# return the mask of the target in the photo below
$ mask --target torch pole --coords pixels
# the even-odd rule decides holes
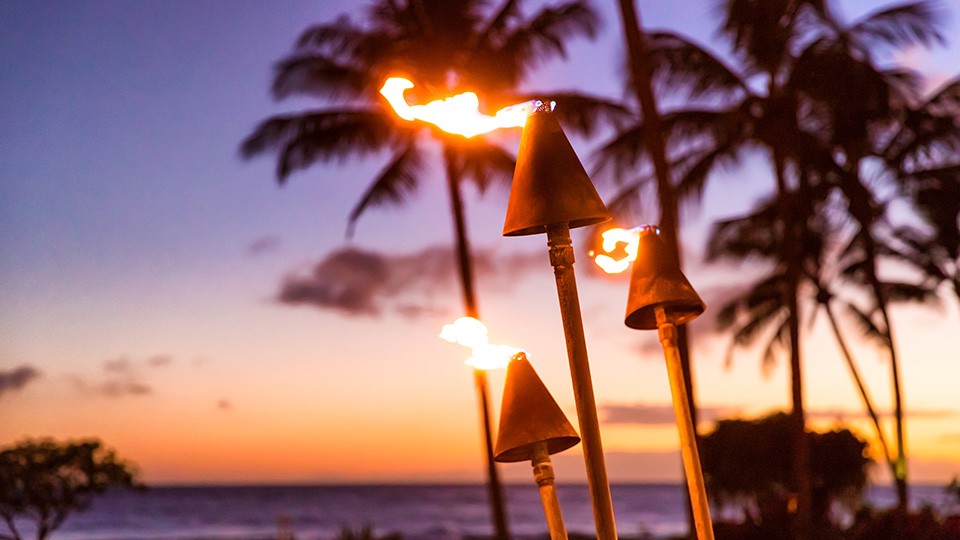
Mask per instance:
[[[609,485],[607,478],[600,434],[598,417],[587,353],[573,265],[575,261],[568,223],[547,225],[548,246],[551,264],[554,270],[574,394],[583,447],[586,472],[593,508],[597,540],[616,540],[617,536]]]
[[[665,356],[673,403],[680,439],[681,452],[698,540],[713,540],[714,536],[708,501],[697,448],[695,432],[688,397],[688,393],[684,380],[677,341],[677,328],[673,323],[668,321],[664,306],[655,307],[659,336]]]
[[[510,540],[505,512],[505,506],[502,494],[502,489],[494,457],[494,445],[491,426],[489,398],[489,387],[485,370],[474,368],[475,383],[479,402],[484,439],[488,479],[488,488],[496,535],[496,540]]]
[[[537,442],[534,447],[532,464],[535,481],[537,482],[551,540],[568,540],[568,537],[556,492],[554,481],[555,477],[546,442]]]

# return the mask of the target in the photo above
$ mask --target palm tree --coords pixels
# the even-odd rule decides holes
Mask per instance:
[[[909,107],[900,128],[883,152],[886,163],[895,171],[900,184],[925,222],[926,232],[907,225],[894,232],[898,245],[889,254],[918,268],[931,288],[947,283],[956,299],[960,302],[960,202],[960,161],[956,157],[960,152],[960,89],[960,77],[948,82],[917,106]]]
[[[619,0],[620,9],[628,55],[630,76],[627,86],[633,88],[646,126],[644,141],[655,171],[660,214],[659,224],[665,244],[677,268],[681,268],[681,252],[679,244],[679,210],[676,190],[672,179],[660,126],[659,113],[651,79],[651,71],[647,61],[648,53],[640,23],[640,17],[633,0]],[[696,438],[697,419],[688,333],[685,325],[679,325],[677,343],[680,355],[680,366],[683,376],[694,434]],[[688,534],[693,538],[696,534],[693,512],[689,493],[686,498],[688,511]]]
[[[771,156],[776,180],[779,208],[777,228],[785,237],[782,245],[790,346],[795,450],[794,462],[797,480],[799,527],[804,531],[809,522],[810,494],[807,466],[800,367],[799,316],[796,299],[799,280],[798,223],[791,200],[795,195],[787,176],[802,177],[791,170],[793,150],[803,142],[796,120],[798,98],[786,83],[794,60],[790,53],[800,37],[805,15],[823,8],[816,2],[730,0],[723,4],[725,17],[722,32],[731,40],[746,72],[736,72],[690,41],[673,34],[655,34],[651,39],[655,65],[674,86],[685,86],[696,98],[719,91],[727,109],[688,109],[675,114],[665,114],[663,127],[674,146],[674,158],[680,172],[678,193],[701,193],[707,173],[718,161],[734,159],[749,146],[761,147]],[[649,126],[639,126],[622,134],[602,150],[610,157],[622,160],[623,153],[616,155],[618,148],[631,158],[637,155],[635,142]],[[764,77],[767,95],[756,94],[746,80],[753,76]],[[705,150],[702,138],[714,139]]]
[[[399,121],[377,93],[387,77],[403,75],[425,92],[418,97],[423,101],[469,89],[485,97],[490,104],[523,101],[512,94],[520,81],[542,60],[565,54],[564,41],[575,36],[593,36],[600,22],[585,0],[574,0],[542,9],[530,16],[522,14],[518,0],[505,0],[493,9],[483,0],[448,1],[444,0],[377,0],[368,8],[366,25],[356,25],[346,15],[331,23],[314,25],[301,34],[292,53],[277,64],[272,89],[275,98],[312,97],[322,98],[329,107],[267,118],[242,142],[241,153],[245,158],[277,152],[277,180],[282,185],[292,172],[333,159],[367,155],[387,148],[393,155],[351,211],[348,223],[348,237],[362,213],[373,206],[402,203],[423,181],[423,165],[429,157],[423,143],[424,135],[440,143],[454,226],[465,314],[478,317],[461,187],[470,180],[482,191],[495,181],[510,181],[515,162],[512,155],[489,140],[448,134],[433,127]],[[574,94],[542,93],[538,96],[558,101],[558,115],[571,121],[574,127],[588,131],[603,110],[617,111],[603,102]],[[485,374],[475,369],[475,378],[484,418],[492,508],[498,539],[509,538],[500,489],[492,456]]]
[[[885,9],[846,28],[826,12],[829,31],[805,49],[798,59],[795,69],[800,91],[812,96],[822,106],[822,114],[814,114],[823,146],[832,150],[838,164],[837,187],[847,201],[847,212],[858,226],[849,247],[860,254],[844,273],[867,285],[873,297],[879,324],[875,324],[890,355],[897,443],[897,461],[893,471],[900,508],[905,510],[908,503],[902,403],[897,350],[889,314],[890,289],[877,274],[881,250],[878,226],[883,215],[883,205],[878,203],[865,176],[868,158],[880,154],[880,137],[888,133],[913,93],[912,74],[878,68],[871,57],[871,46],[901,47],[919,43],[929,45],[941,39],[936,29],[936,13],[927,1]]]
[[[781,244],[788,317],[785,322],[790,345],[792,390],[796,440],[795,463],[798,476],[806,469],[803,445],[803,407],[800,380],[799,307],[796,300],[803,254],[798,251],[804,220],[795,215],[809,176],[801,170],[811,163],[819,164],[823,178],[841,187],[865,225],[872,223],[862,209],[863,184],[850,171],[859,171],[861,154],[847,152],[846,167],[836,165],[832,152],[842,139],[850,151],[856,135],[869,129],[871,121],[883,118],[889,87],[876,84],[877,80],[889,84],[894,77],[878,75],[871,63],[869,45],[899,46],[909,42],[927,43],[936,38],[932,12],[924,2],[881,11],[846,29],[833,18],[824,1],[759,0],[728,0],[722,3],[725,16],[721,33],[730,39],[743,70],[734,70],[695,43],[677,34],[659,33],[649,36],[656,75],[674,92],[686,90],[691,98],[684,108],[663,115],[663,127],[678,176],[677,189],[681,198],[701,195],[709,172],[719,165],[735,163],[749,150],[760,150],[772,159],[780,215],[775,227],[784,240]],[[850,89],[822,76],[815,60],[834,59],[836,64],[863,68],[844,79],[873,83],[867,105],[848,115],[832,110],[839,102],[824,98],[841,93],[829,89]],[[624,161],[638,157],[639,140],[648,126],[638,126],[620,134],[602,150],[609,159]],[[868,266],[875,268],[876,244],[865,231],[857,240],[867,247]],[[808,489],[799,477],[799,524],[803,528]],[[628,200],[647,180],[643,178],[625,189],[620,200]],[[840,138],[825,142],[817,130],[827,126]],[[881,291],[879,304],[885,311],[887,302]],[[883,287],[873,278],[874,293]],[[860,93],[846,98],[864,100]],[[893,385],[898,396],[899,380]]]

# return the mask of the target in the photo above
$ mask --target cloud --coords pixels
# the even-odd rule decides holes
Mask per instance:
[[[952,433],[944,434],[939,437],[938,442],[943,443],[949,443],[960,442],[960,432],[956,432]]]
[[[104,361],[104,370],[109,372],[126,373],[132,368],[132,363],[128,357],[125,355],[118,358]]]
[[[866,419],[870,417],[865,410],[859,410],[851,411],[836,409],[827,409],[825,410],[805,410],[805,416],[809,419]],[[959,411],[944,409],[911,409],[909,408],[904,410],[905,416],[912,418],[935,419],[952,417],[957,415]],[[894,416],[892,411],[880,411],[876,413],[882,418]]]
[[[148,364],[153,367],[159,367],[168,365],[173,362],[173,357],[169,355],[165,354],[160,354],[152,357],[147,360]]]
[[[432,246],[412,254],[391,255],[349,247],[332,252],[314,265],[309,272],[289,275],[283,280],[276,299],[281,303],[293,306],[306,306],[335,311],[351,316],[378,316],[388,310],[408,318],[447,313],[447,308],[437,304],[435,297],[439,290],[455,288],[459,275],[457,258],[452,247]],[[537,264],[544,265],[544,257],[521,253],[500,254],[489,250],[478,250],[473,253],[473,269],[476,276],[488,280],[493,286],[508,287],[515,283],[518,275],[526,272]]]
[[[254,256],[259,256],[278,251],[281,245],[281,241],[279,237],[274,235],[266,235],[251,241],[246,250],[249,255]]]
[[[225,411],[233,409],[233,403],[226,399],[218,400],[216,405],[218,410]]]
[[[0,396],[8,392],[20,390],[32,381],[40,377],[42,373],[30,365],[23,365],[6,371],[0,371]]]
[[[79,375],[74,377],[74,382],[77,388],[84,392],[96,394],[112,398],[119,398],[129,396],[144,396],[154,393],[151,385],[143,381],[143,368],[154,369],[169,365],[174,361],[173,356],[166,354],[157,354],[142,360],[134,360],[125,354],[103,362],[103,370],[107,373],[104,378],[92,381]]]
[[[106,380],[101,382],[93,383],[82,377],[76,376],[74,379],[74,383],[77,388],[83,392],[96,394],[112,398],[119,398],[127,396],[145,396],[153,393],[153,388],[142,382],[133,379],[125,378],[115,378]]]
[[[146,384],[136,381],[123,381],[111,380],[97,385],[96,390],[100,393],[109,397],[121,397],[126,395],[137,396],[152,394],[152,388]]]
[[[674,425],[676,420],[672,404],[610,404],[600,405],[603,422],[607,424],[665,425]],[[715,407],[702,407],[697,407],[698,421],[713,421],[723,414],[729,414],[730,409]]]

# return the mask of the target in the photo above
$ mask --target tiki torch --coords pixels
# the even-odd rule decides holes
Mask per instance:
[[[551,540],[564,540],[568,538],[555,488],[553,467],[549,456],[572,447],[581,440],[527,359],[525,354],[521,352],[513,356],[508,366],[504,384],[495,457],[498,462],[531,461],[534,478],[538,485]]]
[[[517,236],[547,233],[550,262],[554,269],[570,370],[583,445],[583,451],[598,540],[617,540],[616,531],[602,448],[597,411],[589,366],[573,266],[574,254],[569,233],[569,229],[599,223],[611,218],[553,113],[550,105],[543,105],[527,118],[522,134],[503,232],[504,236]]]
[[[699,540],[714,540],[713,529],[697,447],[693,422],[680,362],[676,326],[693,320],[704,311],[705,305],[675,262],[668,254],[668,248],[659,236],[660,232],[656,226],[644,226],[639,229],[638,245],[635,250],[636,257],[631,276],[625,323],[627,327],[643,330],[657,329],[665,358],[680,441],[681,453],[697,532]]]

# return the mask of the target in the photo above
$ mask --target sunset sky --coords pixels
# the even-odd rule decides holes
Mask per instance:
[[[269,96],[272,68],[306,26],[347,13],[359,21],[363,4],[343,1],[0,1],[0,379],[0,446],[29,437],[98,437],[139,466],[147,483],[482,481],[482,446],[468,350],[437,338],[441,327],[463,314],[452,256],[453,231],[439,165],[405,208],[375,209],[361,218],[353,241],[344,240],[348,213],[388,156],[315,167],[277,187],[272,157],[243,162],[237,147],[262,118],[317,105],[305,100],[276,103]],[[668,383],[656,333],[631,330],[623,325],[628,276],[602,276],[582,249],[575,267],[609,473],[611,481],[675,481],[681,470]],[[683,236],[688,277],[708,304],[708,313],[693,323],[696,394],[707,430],[713,419],[787,410],[790,400],[786,358],[764,373],[756,350],[738,350],[726,367],[727,337],[714,334],[711,309],[758,268],[707,267],[699,261],[710,222],[745,210],[772,185],[765,162],[755,159],[712,179],[702,207],[685,207]],[[479,309],[493,342],[522,347],[573,425],[577,424],[554,281],[543,236],[501,237],[508,192],[505,188],[480,195],[467,189],[467,222],[477,261]],[[946,297],[940,307],[897,307],[893,313],[901,353],[911,481],[945,484],[960,471],[960,408],[956,302]],[[804,341],[805,394],[811,426],[821,430],[846,424],[869,438],[862,405],[822,316]],[[569,61],[548,63],[525,84],[528,89],[572,89],[619,98],[620,26],[614,1],[596,2],[606,25],[596,41],[573,41]],[[720,50],[709,1],[638,1],[645,27],[679,30]],[[904,51],[886,59],[923,71],[931,89],[960,72],[960,10],[945,8],[947,47]],[[284,283],[344,278],[338,264],[351,257],[366,257],[371,271],[351,277],[357,294],[349,301],[297,307],[279,300]],[[857,340],[853,351],[879,409],[891,410],[889,367],[883,350]],[[578,447],[555,457],[559,482],[584,480]],[[893,2],[844,0],[837,3],[847,21]],[[587,168],[599,140],[570,139]],[[509,480],[529,481],[529,464],[511,464],[500,469]],[[504,371],[490,373],[492,400],[499,404]],[[520,129],[493,135],[515,152]],[[615,186],[597,180],[600,195],[611,197]],[[886,482],[885,467],[876,466],[875,479]],[[635,224],[657,220],[652,212]]]

